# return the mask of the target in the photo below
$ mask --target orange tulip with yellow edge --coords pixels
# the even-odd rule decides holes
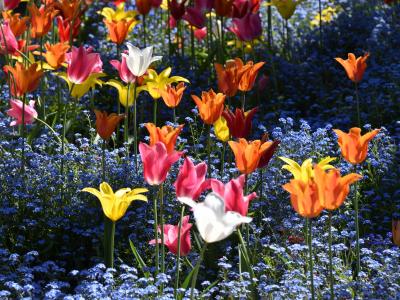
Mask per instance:
[[[58,14],[58,10],[55,10],[52,5],[46,7],[42,6],[39,8],[34,5],[36,4],[32,4],[28,7],[31,17],[31,36],[34,38],[40,38],[46,35],[50,31],[53,19]]]
[[[260,159],[264,152],[268,150],[273,144],[271,141],[263,143],[261,140],[256,140],[248,142],[245,138],[240,138],[237,142],[233,141],[229,141],[228,143],[232,150],[235,156],[236,166],[242,174],[249,174],[253,172],[257,167]]]
[[[96,130],[99,135],[102,139],[107,140],[111,137],[112,133],[115,131],[116,127],[120,121],[124,118],[124,115],[118,115],[114,113],[108,114],[107,112],[103,112],[98,110],[95,110],[96,120]]]
[[[349,193],[351,184],[361,179],[362,177],[361,175],[354,173],[348,174],[342,177],[338,169],[331,169],[326,172],[319,166],[315,164],[314,171],[314,180],[318,188],[318,195],[321,206],[328,210],[334,210],[340,207],[343,203]]]
[[[66,53],[69,49],[69,45],[66,43],[61,42],[56,44],[51,45],[50,43],[46,43],[45,45],[46,53],[43,54],[47,62],[52,68],[57,69],[62,66],[62,65],[65,61],[66,57]]]
[[[178,106],[182,99],[183,94],[186,88],[184,82],[180,82],[179,84],[174,87],[170,84],[166,85],[165,89],[160,91],[161,96],[165,104],[170,108],[174,108]]]
[[[182,130],[184,126],[183,124],[178,126],[177,128],[170,126],[157,127],[155,124],[151,123],[146,123],[145,126],[147,129],[149,133],[150,137],[150,146],[154,146],[157,142],[161,142],[166,146],[167,152],[167,153],[171,153],[175,150],[175,146],[177,138]]]
[[[108,29],[109,33],[109,37],[112,42],[117,44],[118,45],[122,44],[125,40],[126,39],[129,32],[133,29],[134,25],[138,23],[139,22],[135,19],[126,20],[114,21],[110,21],[106,19],[103,20]],[[134,24],[133,26],[131,25]]]
[[[376,129],[365,134],[361,136],[361,129],[357,127],[354,127],[350,129],[349,133],[346,133],[338,129],[334,129],[334,131],[338,136],[338,143],[341,149],[342,156],[346,159],[345,160],[352,164],[358,164],[363,162],[366,158],[368,151],[368,143],[379,133],[380,129]]]
[[[211,88],[208,92],[203,91],[200,99],[197,95],[190,95],[195,102],[198,108],[199,112],[201,118],[205,124],[211,125],[217,121],[221,115],[223,111],[224,107],[225,95],[221,93],[216,94]]]
[[[40,80],[43,74],[43,70],[38,70],[37,71],[38,67],[37,63],[31,64],[27,69],[21,62],[16,62],[15,67],[7,65],[3,67],[5,72],[9,72],[13,75],[9,77],[11,82],[9,82],[11,89],[11,95],[18,97],[22,96],[27,93],[35,90],[38,86]]]
[[[354,82],[357,83],[361,81],[367,66],[366,61],[369,57],[369,53],[364,54],[363,56],[359,57],[356,59],[355,55],[352,53],[348,53],[348,59],[344,60],[341,58],[335,58],[335,60],[339,62],[345,70],[349,79]]]

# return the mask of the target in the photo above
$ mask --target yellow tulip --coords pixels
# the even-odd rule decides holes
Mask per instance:
[[[96,85],[96,84],[102,86],[103,82],[102,80],[98,79],[107,75],[103,73],[92,73],[83,83],[79,84],[75,84],[71,93],[72,98],[80,98],[87,93],[90,89],[94,89]],[[72,83],[68,78],[66,73],[65,72],[60,72],[55,74],[67,82],[69,89],[71,89],[72,85]]]
[[[305,0],[272,0],[270,5],[272,5],[276,7],[279,13],[283,18],[287,20],[291,18],[291,17],[294,13],[297,6],[298,5]]]
[[[301,166],[298,163],[291,159],[283,157],[278,157],[282,160],[287,164],[282,167],[282,169],[285,169],[292,173],[294,177],[294,179],[298,179],[304,182],[308,182],[310,179],[314,178],[314,172],[311,158],[304,161]],[[322,168],[322,170],[334,169],[334,166],[328,164],[337,158],[331,157],[327,157],[323,159],[317,164],[317,165]]]
[[[97,197],[101,203],[103,211],[106,217],[115,222],[124,216],[131,202],[135,200],[147,201],[147,197],[142,194],[149,191],[145,188],[138,188],[131,190],[130,188],[126,188],[120,189],[114,193],[112,189],[108,183],[104,182],[100,184],[100,190],[93,188],[84,188],[82,191],[88,192]]]
[[[159,74],[153,69],[148,69],[148,74],[145,78],[145,83],[147,87],[147,90],[153,99],[159,99],[161,96],[161,91],[166,91],[167,85],[172,83],[179,82],[185,82],[190,83],[186,78],[179,76],[175,76],[169,77],[172,71],[171,67],[168,67]]]
[[[128,94],[128,85],[126,85],[116,80],[112,79],[105,83],[108,85],[112,86],[118,90],[119,98],[120,103],[125,107],[131,107],[134,103],[134,85],[130,83],[129,90],[129,97]],[[139,93],[143,91],[143,90],[147,90],[147,86],[138,86],[140,87],[136,87],[136,98],[138,97]]]
[[[26,55],[25,53],[25,57],[21,55],[17,56],[14,56],[11,58],[21,63],[25,63],[24,62],[27,58],[30,66],[31,65],[35,63],[37,63],[37,68],[36,70],[38,71],[42,69],[45,70],[54,70],[48,63],[44,61],[40,62],[41,61],[36,61],[34,55],[35,54],[39,54],[35,52],[34,54],[32,52],[30,52]]]
[[[117,6],[116,10],[113,9],[109,7],[105,7],[100,11],[98,13],[103,16],[104,16],[106,20],[111,21],[117,22],[122,20],[129,21],[133,19],[136,19],[137,14],[137,10],[132,10],[126,11],[124,10],[125,4],[126,3],[122,3]],[[140,21],[135,21],[137,22],[134,22],[130,25],[129,30],[130,30]]]
[[[341,9],[338,5],[337,7],[328,7],[324,9],[323,9],[321,13],[322,17],[321,19],[322,23],[328,23],[332,21],[337,15],[337,13],[341,11]],[[310,23],[313,27],[319,26],[320,14],[318,13]]]
[[[213,124],[214,128],[214,132],[216,136],[219,140],[223,142],[227,142],[229,140],[230,136],[229,128],[228,128],[226,119],[222,116]]]

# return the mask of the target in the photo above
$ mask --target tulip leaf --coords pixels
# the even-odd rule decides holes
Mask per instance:
[[[146,271],[147,267],[146,263],[144,261],[137,250],[132,241],[129,238],[129,243],[132,251],[139,265],[139,267],[144,274],[147,279],[148,277],[149,279],[150,275],[149,271]]]
[[[182,284],[181,288],[186,289],[187,289],[190,283],[191,283],[191,279],[196,269],[197,268],[193,268],[189,274],[187,276]]]
[[[200,298],[203,297],[204,294],[219,283],[220,281],[220,279],[217,279],[204,289],[200,297]]]

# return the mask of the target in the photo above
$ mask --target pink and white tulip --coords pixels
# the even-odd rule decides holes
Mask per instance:
[[[136,78],[136,76],[132,74],[127,65],[126,61],[126,57],[122,56],[122,60],[121,62],[117,60],[111,60],[110,63],[114,68],[118,71],[120,79],[126,83],[131,83],[135,82]]]
[[[71,52],[66,54],[66,61],[68,65],[67,72],[67,76],[69,81],[75,84],[80,84],[84,82],[90,75],[94,73],[98,73],[102,72],[102,68],[103,64],[100,57],[100,53],[93,53],[93,49],[90,47],[86,48],[83,46],[78,47],[80,48],[73,47]]]

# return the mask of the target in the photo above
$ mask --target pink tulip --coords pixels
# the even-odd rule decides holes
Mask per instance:
[[[73,83],[78,84],[82,83],[93,73],[98,73],[102,72],[102,66],[103,64],[100,57],[100,54],[96,53],[92,53],[93,49],[90,47],[86,48],[82,46],[78,47],[80,48],[73,47],[71,52],[66,54],[66,61],[68,65],[67,72],[68,79]]]
[[[197,28],[202,28],[205,24],[206,20],[201,9],[194,7],[188,7],[186,10],[186,12],[183,18],[185,20],[192,26],[196,27]]]
[[[169,22],[169,26],[171,29],[176,27],[177,25],[177,23],[173,16],[171,15],[168,22]]]
[[[213,0],[195,0],[195,7],[202,11],[209,11],[213,8],[214,2]]]
[[[163,229],[164,239],[164,245],[168,248],[170,252],[176,255],[178,254],[178,240],[179,224],[175,225],[165,224]],[[191,248],[190,230],[193,225],[189,223],[189,216],[185,216],[182,220],[181,232],[180,237],[180,256],[186,256],[190,252]],[[148,244],[155,244],[157,240],[151,240]],[[161,239],[158,239],[157,243],[161,243]],[[160,227],[159,232],[161,233]]]
[[[144,143],[139,143],[139,150],[141,158],[143,165],[144,173],[144,177],[147,183],[151,185],[158,185],[164,182],[172,165],[180,158],[183,152],[174,151],[168,154],[165,144],[161,142],[157,142],[152,147]]]
[[[243,191],[245,182],[245,175],[242,175],[237,178],[230,181],[225,185],[218,180],[214,179],[211,180],[211,187],[214,192],[224,199],[225,205],[225,211],[235,211],[243,216],[247,216],[250,201],[257,197],[257,194],[254,192],[244,197]]]
[[[176,192],[177,198],[188,198],[192,200],[196,200],[204,190],[210,188],[210,180],[206,180],[205,178],[207,171],[207,165],[203,162],[195,166],[190,158],[186,157],[183,164],[180,169],[177,179],[174,184]]]
[[[135,82],[136,78],[136,76],[132,74],[127,66],[126,61],[126,57],[124,56],[122,56],[122,60],[121,62],[117,60],[111,60],[110,63],[114,68],[118,71],[120,79],[126,83],[131,83]]]
[[[206,37],[207,33],[207,27],[205,27],[198,29],[194,30],[194,34],[195,38],[199,41],[201,41]]]
[[[10,103],[11,109],[7,110],[6,113],[11,117],[15,118],[17,120],[13,120],[10,124],[10,126],[13,126],[22,124],[23,114],[23,102],[20,100],[14,99],[10,99]],[[37,111],[34,109],[35,101],[31,100],[30,102],[29,100],[29,105],[25,104],[24,111],[25,111],[24,116],[24,123],[27,124],[31,124],[38,115]]]
[[[1,27],[0,34],[0,53],[4,55],[5,54],[14,54],[18,48],[18,43],[16,38],[11,29],[8,21],[4,21],[4,22],[0,27]]]
[[[4,0],[5,11],[6,10],[12,10],[18,6],[21,1],[22,0]]]
[[[261,19],[258,13],[254,13],[248,12],[243,18],[239,19],[236,18],[232,20],[232,26],[227,28],[236,35],[239,40],[244,41],[251,41],[260,36],[262,32]]]

